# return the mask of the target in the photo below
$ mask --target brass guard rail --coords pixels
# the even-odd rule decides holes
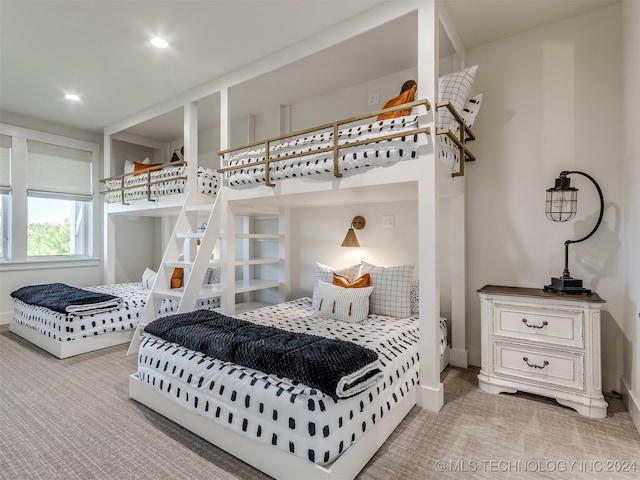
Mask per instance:
[[[464,161],[475,161],[476,159],[466,146],[466,141],[470,141],[475,140],[475,136],[473,133],[453,106],[449,101],[444,101],[436,103],[436,110],[440,110],[441,108],[445,108],[449,111],[460,126],[458,136],[449,129],[444,129],[436,128],[436,135],[445,135],[458,147],[460,154],[460,168],[458,172],[451,173],[453,177],[460,176],[464,176]]]
[[[110,189],[107,185],[107,190],[99,192],[102,194],[120,192],[121,196],[121,204],[128,205],[125,201],[125,191],[135,189],[146,186],[147,200],[155,203],[155,199],[151,198],[151,186],[169,181],[182,180],[186,180],[188,176],[182,175],[170,176],[157,180],[151,181],[151,173],[157,171],[170,167],[174,167],[186,165],[187,161],[180,161],[176,162],[168,162],[132,172],[118,175],[99,180],[102,184],[116,179],[120,181],[120,186],[115,189]],[[142,176],[143,175],[147,182],[141,182],[134,185],[125,186],[125,180],[127,177]]]
[[[427,127],[415,129],[382,136],[374,138],[341,144],[337,143],[340,126],[395,111],[408,109],[415,106],[424,105],[428,111],[431,105],[428,100],[424,99],[397,106],[376,111],[334,122],[325,124],[256,142],[218,152],[218,155],[223,156],[228,153],[238,152],[254,147],[264,145],[265,151],[265,160],[261,160],[247,164],[230,166],[218,169],[218,173],[264,165],[265,186],[275,187],[270,178],[270,167],[272,163],[315,154],[333,151],[334,176],[339,178],[343,175],[339,171],[339,159],[338,152],[343,149],[398,138],[422,133],[429,134],[431,130]],[[295,154],[288,155],[278,158],[271,157],[270,147],[272,143],[291,138],[315,132],[319,132],[333,128],[333,146]]]

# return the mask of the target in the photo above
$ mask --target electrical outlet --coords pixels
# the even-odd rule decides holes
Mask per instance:
[[[392,215],[384,215],[382,218],[382,228],[394,228],[394,216]]]
[[[370,106],[379,104],[379,93],[376,92],[369,95],[368,100],[368,105],[370,105]]]

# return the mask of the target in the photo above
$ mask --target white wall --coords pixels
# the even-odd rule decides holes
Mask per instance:
[[[640,84],[640,3],[635,0],[625,0],[622,5],[624,56],[623,82],[624,102],[622,110],[624,121],[624,147],[622,160],[624,175],[625,206],[623,220],[625,227],[624,245],[626,269],[626,278],[624,318],[624,335],[622,343],[624,372],[623,381],[627,405],[637,428],[640,430],[640,357],[638,350],[640,343],[640,252],[640,216],[638,212],[640,205],[640,139],[638,135],[637,122],[638,109],[640,105],[640,92],[638,88]]]
[[[480,364],[480,309],[476,290],[487,284],[509,285],[540,288],[562,274],[564,240],[578,238],[589,232],[597,218],[597,194],[592,184],[581,176],[572,176],[572,183],[580,189],[578,214],[573,221],[562,224],[547,220],[544,213],[545,191],[562,170],[580,170],[590,174],[599,182],[605,197],[605,217],[597,233],[587,241],[570,247],[569,265],[572,276],[580,279],[607,301],[602,321],[604,390],[618,389],[622,365],[619,350],[623,338],[625,290],[623,243],[625,202],[623,188],[625,175],[622,144],[622,49],[620,4],[608,7],[467,51],[467,63],[480,65],[472,93],[483,93],[483,104],[474,129],[478,139],[472,146],[479,161],[467,165],[467,304],[468,340],[473,364]]]
[[[60,282],[78,286],[86,286],[102,284],[102,268],[100,264],[80,267],[69,264],[50,264],[46,267],[38,266],[26,268],[22,266],[9,269],[5,266],[0,275],[0,325],[7,325],[11,320],[13,313],[13,302],[9,294],[20,287],[31,284]],[[0,118],[3,123],[91,142],[102,145],[102,135],[57,124],[43,121],[4,111],[0,113]],[[98,216],[95,221],[98,226],[97,235],[102,239],[102,228],[101,209],[99,209]],[[102,152],[99,160],[102,165]]]
[[[300,208],[291,210],[291,244],[292,298],[311,295],[313,288],[315,261],[338,268],[366,261],[381,266],[389,266],[405,264],[417,264],[418,239],[417,230],[418,211],[416,202],[385,202],[377,204],[349,205],[337,207]],[[353,218],[356,214],[365,217],[366,227],[355,232],[361,246],[357,248],[342,247],[342,243]],[[395,228],[382,228],[382,218],[386,215],[393,215]],[[417,268],[413,277],[417,278]]]

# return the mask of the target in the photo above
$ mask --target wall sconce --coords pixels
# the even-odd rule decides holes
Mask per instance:
[[[366,222],[364,217],[360,216],[355,216],[352,221],[351,225],[342,243],[342,247],[361,247],[355,233],[354,229],[360,230],[365,227]]]
[[[600,210],[598,219],[593,229],[585,236],[579,239],[565,241],[565,257],[562,277],[552,277],[550,285],[544,286],[544,290],[557,293],[584,294],[592,294],[591,290],[583,288],[582,280],[571,278],[568,266],[568,249],[570,244],[581,242],[591,237],[599,227],[603,218],[604,206],[603,194],[597,182],[588,174],[578,171],[563,171],[555,181],[555,185],[547,190],[545,211],[547,218],[556,222],[568,221],[574,218],[577,211],[577,195],[578,189],[570,186],[570,179],[567,175],[576,174],[583,175],[593,183],[598,193],[600,201]]]

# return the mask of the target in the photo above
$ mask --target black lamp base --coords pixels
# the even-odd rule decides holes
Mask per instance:
[[[550,285],[545,285],[543,290],[561,294],[584,294],[591,295],[592,293],[590,289],[583,288],[582,284],[582,280],[576,279],[570,277],[566,278],[562,277],[552,277]]]

